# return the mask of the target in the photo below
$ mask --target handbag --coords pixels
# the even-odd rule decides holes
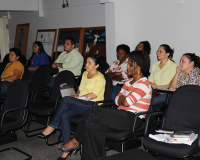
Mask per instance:
[[[69,85],[66,83],[62,84],[61,83],[59,90],[60,88],[60,90],[62,97],[74,95],[75,94],[74,85]]]

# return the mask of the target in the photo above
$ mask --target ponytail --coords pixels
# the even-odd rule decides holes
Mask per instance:
[[[200,57],[196,55],[193,53],[185,53],[184,56],[186,56],[189,60],[190,62],[194,62],[194,67],[196,67],[200,68]]]
[[[171,49],[169,45],[165,44],[163,44],[159,46],[162,46],[164,48],[165,52],[171,54],[167,57],[171,60],[172,60],[174,52],[174,49]]]

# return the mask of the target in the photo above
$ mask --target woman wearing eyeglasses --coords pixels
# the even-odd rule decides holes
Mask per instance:
[[[174,76],[176,72],[176,70],[177,64],[171,60],[173,56],[174,50],[170,48],[170,46],[166,44],[162,44],[158,49],[157,54],[157,59],[160,61],[155,62],[152,66],[151,74],[150,75],[149,80],[153,89],[159,88],[163,88],[168,89],[169,87],[169,85]],[[154,101],[153,105],[158,105],[156,104],[164,103],[166,100],[166,93],[163,93],[158,92],[154,93]]]
[[[29,71],[30,71],[29,74],[28,82],[30,82],[32,78],[34,72],[42,65],[46,65],[50,64],[48,55],[46,54],[44,49],[42,43],[38,41],[35,41],[33,44],[33,52],[32,56],[30,60],[30,67],[28,67]]]

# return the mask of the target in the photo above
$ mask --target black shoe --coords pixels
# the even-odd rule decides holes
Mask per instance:
[[[36,136],[39,138],[45,139],[50,137],[50,136],[55,134],[57,130],[55,128],[54,131],[47,135],[44,135],[42,132]]]
[[[73,151],[74,150],[70,151],[68,155],[66,155],[68,156],[64,158],[60,156],[57,160],[66,160],[69,155],[71,158],[71,155]]]

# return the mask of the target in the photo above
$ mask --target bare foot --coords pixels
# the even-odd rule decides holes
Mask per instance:
[[[64,144],[64,148],[68,149],[76,147],[79,143],[75,138],[72,138],[70,141]],[[66,158],[68,156],[69,152],[62,152],[62,153],[61,157],[64,158]],[[58,148],[60,148],[61,144],[58,144]]]
[[[75,138],[72,138],[69,142],[65,143],[64,146],[66,149],[69,149],[77,146],[79,143]]]
[[[48,135],[54,131],[54,128],[53,128],[49,126],[42,132],[44,135]]]

